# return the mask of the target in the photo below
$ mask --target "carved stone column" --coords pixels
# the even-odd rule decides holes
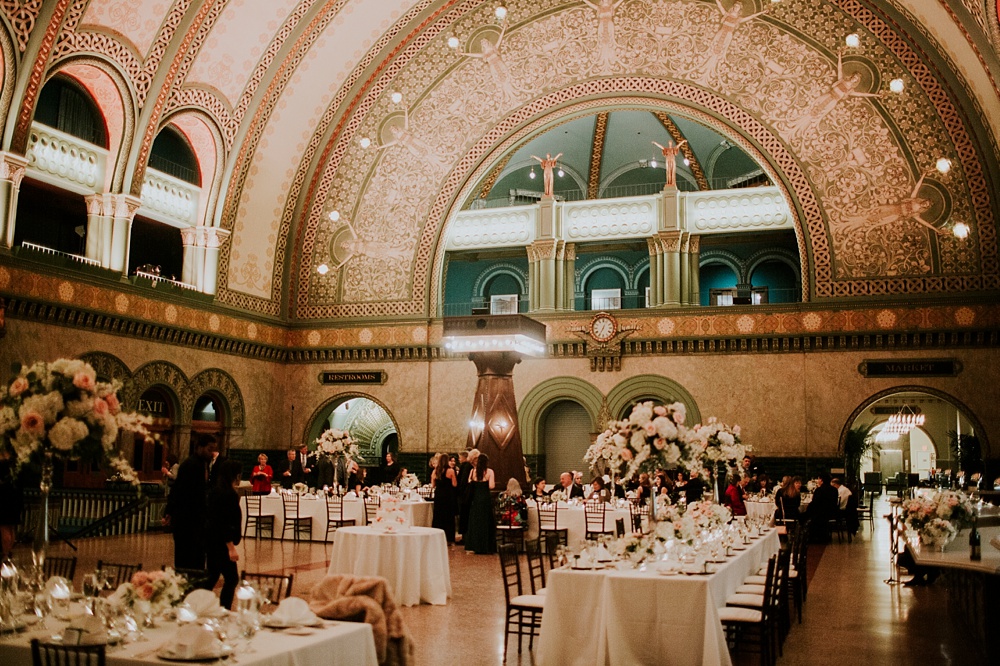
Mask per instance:
[[[562,309],[568,311],[573,311],[575,308],[575,269],[576,247],[574,243],[566,243],[564,250],[563,272],[564,276],[564,289],[562,303]]]
[[[689,286],[690,290],[689,301],[690,305],[701,306],[700,291],[700,236],[696,235],[690,235],[689,250],[690,277]]]
[[[197,241],[197,227],[188,227],[180,229],[183,250],[182,263],[181,281],[188,284],[195,284],[196,266],[197,261],[196,256],[198,253],[199,249],[196,245]]]
[[[87,208],[87,220],[85,242],[85,257],[100,262],[104,266],[102,259],[106,255],[110,262],[110,253],[104,251],[103,239],[105,223],[104,206],[104,195],[99,194],[83,197]]]
[[[483,352],[469,354],[469,358],[475,363],[479,377],[477,391],[474,400],[470,432],[468,438],[468,445],[489,456],[489,465],[494,471],[497,488],[503,488],[511,477],[521,481],[524,475],[522,446],[512,376],[514,366],[521,361],[521,355],[514,352]]]
[[[205,293],[214,295],[217,291],[218,271],[220,248],[230,235],[230,231],[215,227],[201,227],[204,240],[204,263],[202,268],[199,289]]]
[[[681,264],[680,253],[683,231],[666,231],[659,234],[660,243],[662,250],[663,273],[662,290],[663,298],[662,305],[668,307],[675,307],[681,304]]]
[[[687,232],[682,232],[680,243],[680,305],[690,305],[690,275],[691,269],[689,249],[690,245],[690,234]]]
[[[662,289],[663,279],[662,253],[659,238],[655,236],[647,238],[647,245],[650,258],[650,292],[649,307],[659,307],[663,301],[663,293]]]
[[[529,288],[531,295],[530,312],[546,311],[550,312],[563,309],[565,286],[565,241],[551,239],[537,240],[527,247],[529,263]]]
[[[112,205],[113,215],[111,222],[110,261],[108,266],[111,270],[127,274],[130,248],[131,228],[135,213],[141,205],[141,200],[136,197],[125,194],[116,194],[114,195],[106,195],[105,203]]]
[[[5,248],[10,249],[13,244],[18,194],[27,162],[25,157],[12,153],[0,152],[0,244]]]

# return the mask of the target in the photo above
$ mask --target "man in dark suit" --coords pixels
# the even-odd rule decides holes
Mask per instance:
[[[560,477],[560,487],[555,489],[563,492],[566,500],[578,497],[582,499],[584,496],[583,487],[574,483],[574,475],[570,472],[563,472]]]
[[[217,439],[212,435],[194,435],[193,451],[179,467],[176,480],[169,495],[163,521],[165,526],[171,526],[174,543],[174,564],[176,568],[204,570],[206,565],[206,551],[205,536],[207,521],[207,494],[210,463],[217,451]]]
[[[830,539],[830,526],[829,521],[836,518],[839,498],[837,491],[831,484],[831,475],[823,472],[817,479],[817,486],[813,493],[812,500],[805,512],[811,522],[810,532],[814,540],[820,543],[828,543]]]
[[[311,482],[313,479],[313,469],[308,459],[309,453],[307,445],[303,444],[299,449],[295,456],[291,470],[292,481],[293,485],[296,483],[304,483],[307,485],[315,485]]]
[[[295,449],[289,449],[287,452],[286,460],[282,462],[278,477],[283,489],[291,489],[293,484],[295,483],[294,478],[301,478],[301,467],[299,473],[295,474],[296,457],[297,457]]]
[[[705,491],[706,485],[701,476],[698,472],[691,472],[690,477],[683,490],[687,503],[701,501]]]

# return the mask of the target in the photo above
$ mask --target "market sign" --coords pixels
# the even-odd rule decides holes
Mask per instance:
[[[896,359],[892,360],[867,360],[858,365],[858,372],[868,378],[903,377],[955,377],[962,371],[962,365],[957,359]]]

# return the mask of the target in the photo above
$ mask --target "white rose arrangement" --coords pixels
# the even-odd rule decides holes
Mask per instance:
[[[357,445],[348,431],[340,430],[331,428],[324,431],[315,441],[317,447],[315,451],[312,455],[316,457],[334,457],[338,455],[344,454],[350,459],[356,461],[361,461],[361,457]]]
[[[39,462],[45,454],[68,458],[79,458],[87,462],[108,464],[120,479],[138,482],[134,472],[115,446],[119,433],[125,431],[147,436],[146,426],[152,421],[147,417],[122,411],[117,394],[121,383],[98,382],[93,368],[84,361],[61,359],[50,363],[41,362],[22,367],[17,376],[7,386],[0,386],[0,445],[14,457],[18,468],[30,462]]]

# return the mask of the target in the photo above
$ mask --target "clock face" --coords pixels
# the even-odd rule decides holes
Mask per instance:
[[[614,318],[606,314],[601,314],[594,317],[591,323],[591,334],[594,339],[600,342],[605,342],[614,337],[617,328],[617,324]]]

